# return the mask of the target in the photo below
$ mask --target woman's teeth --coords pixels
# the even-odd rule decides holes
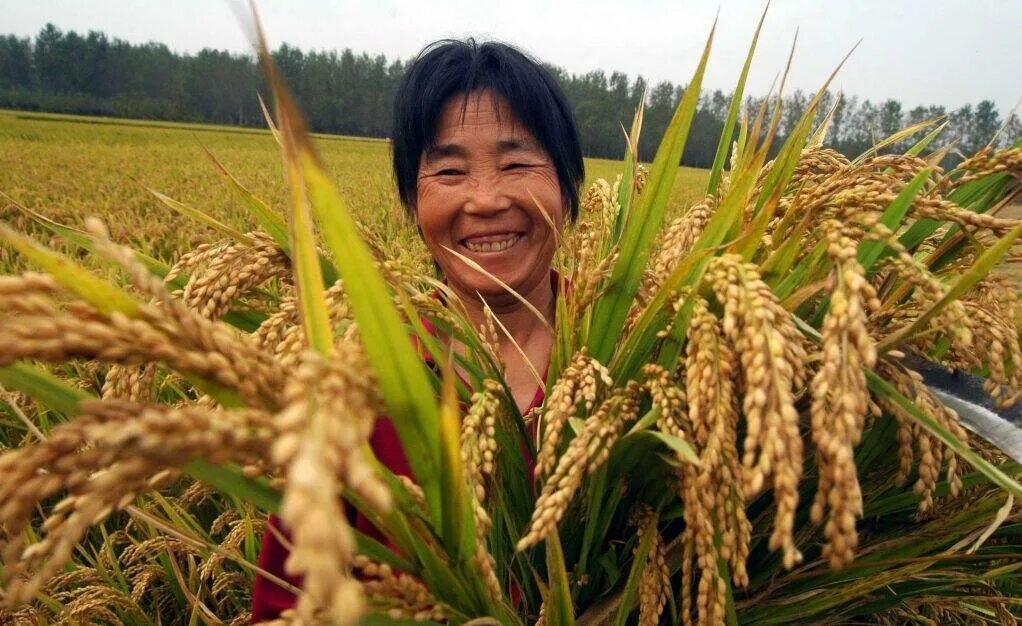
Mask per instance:
[[[468,240],[465,241],[465,246],[470,250],[474,252],[499,252],[510,248],[516,244],[522,236],[517,234],[504,239],[495,241],[479,242]]]

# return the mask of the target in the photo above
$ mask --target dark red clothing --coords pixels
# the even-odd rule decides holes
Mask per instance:
[[[295,593],[258,574],[252,592],[252,623],[276,618],[283,611],[294,606],[297,599]],[[410,477],[412,473],[395,428],[389,418],[381,418],[376,421],[369,443],[380,462],[396,474]],[[302,586],[300,578],[286,574],[284,566],[290,552],[278,538],[278,533],[286,537],[278,516],[270,515],[268,522],[269,527],[264,533],[258,561],[260,568],[298,587]],[[360,531],[382,541],[382,535],[362,516],[358,514],[355,518],[355,527]]]
[[[370,445],[380,462],[397,475],[411,477],[412,473],[395,428],[389,418],[383,417],[376,421],[370,440]],[[295,605],[297,598],[292,592],[257,574],[252,593],[252,623],[278,617],[281,612]],[[277,533],[285,534],[277,517],[272,515],[268,519],[269,528],[264,532],[258,563],[262,569],[287,581],[296,587],[300,587],[301,580],[285,573],[284,564],[289,554],[287,549],[278,538]],[[379,540],[384,540],[379,532],[362,515],[356,515],[355,526],[358,530]],[[541,385],[536,391],[532,401],[526,412],[540,406],[544,399],[544,390]],[[532,473],[534,462],[528,458],[528,473]],[[523,443],[523,452],[527,449]]]
[[[385,416],[376,421],[370,440],[370,446],[380,462],[397,475],[413,478],[411,469],[392,421]],[[294,606],[297,600],[294,593],[257,574],[252,593],[252,623],[276,618],[283,611]],[[277,536],[287,536],[278,518],[271,514],[263,539],[258,561],[259,567],[297,587],[301,586],[301,580],[285,573],[284,565],[289,553]],[[386,544],[385,537],[362,516],[354,514],[354,524],[356,529]],[[531,403],[523,414],[541,406],[544,400],[544,389],[542,385],[537,388]],[[534,459],[529,458],[527,444],[522,442],[522,453],[526,458],[527,472],[531,477],[534,467]],[[559,274],[551,269],[550,279],[555,299],[559,293]],[[435,335],[435,329],[424,317],[422,321],[428,333]],[[423,358],[428,364],[433,362],[432,357],[422,348]],[[529,437],[536,433],[530,428]],[[434,297],[442,298],[438,291]]]

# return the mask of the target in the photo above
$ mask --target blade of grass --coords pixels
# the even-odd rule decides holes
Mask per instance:
[[[658,532],[657,528],[658,512],[654,512],[652,520],[648,522],[651,526],[651,531],[647,530],[642,536],[634,552],[632,563],[626,583],[621,595],[615,622],[615,626],[625,626],[634,606],[638,589],[653,541]]]
[[[441,405],[440,409],[441,479],[440,483],[443,511],[441,535],[448,552],[457,562],[471,554],[473,533],[463,531],[468,505],[465,477],[461,460],[460,441],[460,421],[458,399],[455,388],[455,375],[449,357],[443,369]]]
[[[575,622],[574,611],[570,585],[558,530],[553,529],[545,539],[545,544],[548,582],[550,586],[546,600],[546,611],[547,623],[551,626],[574,626]]]
[[[769,0],[758,23],[741,72],[726,115],[724,127],[719,141],[711,169],[710,178],[707,188],[707,194],[715,195],[721,178],[727,154],[731,146],[734,130],[741,106],[748,74],[751,66],[760,33],[769,8]]]
[[[97,276],[70,259],[39,244],[31,238],[21,234],[4,224],[0,224],[0,240],[4,240],[31,261],[53,276],[60,284],[105,314],[117,312],[130,317],[136,317],[141,303],[130,294],[111,282]]]
[[[290,241],[286,222],[261,200],[255,196],[237,180],[207,147],[203,145],[203,149],[217,170],[260,226],[277,244],[286,253],[290,254]]]
[[[913,322],[879,343],[877,348],[878,353],[882,354],[899,345],[910,338],[916,333],[923,331],[932,319],[951,303],[959,298],[984,277],[996,266],[1018,238],[1022,235],[1022,224],[1012,230],[980,255],[969,269],[960,276],[940,300],[927,309]]]
[[[1022,486],[975,452],[964,442],[960,440],[935,419],[925,413],[913,402],[899,393],[897,389],[874,372],[866,369],[867,385],[873,393],[886,398],[898,406],[911,419],[934,436],[992,482],[1017,498],[1022,498]]]
[[[640,157],[638,150],[639,138],[643,122],[645,104],[647,96],[647,89],[644,89],[634,115],[630,133],[626,133],[626,152],[624,160],[624,169],[619,190],[618,203],[622,216],[615,223],[615,230],[612,237],[606,241],[604,253],[608,252],[613,243],[619,240],[623,226],[627,221],[636,189],[636,174]]]
[[[646,188],[634,210],[630,213],[622,231],[619,257],[608,281],[606,293],[597,303],[593,312],[588,344],[592,355],[602,362],[608,362],[639,287],[651,243],[660,228],[698,102],[699,94],[715,31],[716,22],[706,42],[699,64],[677,107],[652,164]]]
[[[356,223],[322,167],[309,138],[306,125],[290,93],[279,77],[257,23],[260,59],[274,93],[283,154],[298,178],[291,183],[307,189],[309,204],[319,223],[323,237],[342,279],[381,392],[417,481],[422,487],[436,528],[442,527],[442,510],[439,480],[440,453],[439,430],[439,411],[428,376],[389,292],[387,283],[376,268],[372,254],[360,235]]]
[[[0,368],[0,384],[10,389],[15,389],[36,400],[49,409],[56,411],[66,417],[77,415],[79,402],[94,397],[84,391],[66,383],[52,374],[24,362],[20,362]]]
[[[899,194],[881,216],[880,223],[892,230],[892,232],[897,230],[912,203],[926,181],[929,179],[932,169],[928,167],[919,172]],[[880,257],[886,246],[883,241],[867,240],[860,244],[857,254],[857,258],[864,271],[868,272]]]
[[[250,237],[210,215],[202,211],[168,196],[145,185],[140,186],[166,206],[183,215],[205,225],[235,241],[251,246],[256,243]]]
[[[931,118],[911,125],[886,137],[877,143],[853,160],[853,164],[858,164],[868,157],[879,153],[883,148],[896,144],[905,139],[933,125],[940,118]]]

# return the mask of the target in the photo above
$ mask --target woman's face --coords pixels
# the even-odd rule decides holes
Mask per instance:
[[[486,91],[452,97],[441,110],[435,147],[420,157],[415,216],[427,246],[443,272],[448,284],[463,296],[474,298],[477,291],[492,305],[514,301],[506,291],[487,276],[446,251],[447,247],[470,259],[525,297],[549,283],[549,273],[557,239],[549,225],[544,210],[559,232],[566,209],[555,166],[543,148],[521,124],[505,101]]]

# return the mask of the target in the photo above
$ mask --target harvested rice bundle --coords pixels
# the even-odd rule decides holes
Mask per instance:
[[[211,616],[249,575],[216,575],[228,560],[251,564],[240,548],[252,520],[277,512],[290,531],[287,572],[304,579],[277,583],[300,593],[288,623],[354,623],[363,618],[460,623],[482,618],[504,624],[641,623],[758,623],[863,621],[1013,619],[1016,614],[1020,465],[967,429],[913,365],[923,361],[982,374],[991,400],[1009,406],[1022,392],[1016,290],[992,272],[1022,237],[1022,224],[989,213],[1022,188],[1020,148],[983,152],[945,173],[913,153],[843,159],[810,137],[821,99],[817,95],[772,162],[766,160],[780,114],[764,106],[731,144],[739,107],[734,106],[704,200],[664,226],[667,199],[697,100],[709,45],[652,165],[640,169],[631,149],[619,183],[598,182],[583,198],[582,221],[565,238],[563,272],[573,287],[560,301],[544,404],[522,416],[500,361],[497,317],[477,328],[442,283],[374,256],[319,163],[297,109],[266,58],[277,103],[276,129],[293,194],[288,223],[257,210],[262,230],[194,250],[161,279],[93,222],[83,244],[126,271],[130,291],[3,226],[0,235],[45,271],[0,277],[0,383],[40,402],[59,423],[0,455],[0,600],[3,619],[33,619],[50,610],[40,598],[58,598],[61,620],[103,607],[106,617],[128,618],[147,594],[164,603],[163,578],[204,581],[191,609]],[[144,558],[146,541],[123,547],[101,526],[122,518],[154,525],[150,503],[175,512],[200,508],[225,493],[209,538],[196,537],[200,523],[159,526],[167,570]],[[73,358],[112,363],[99,399],[25,361],[63,363]],[[369,441],[380,416],[388,415],[412,474],[400,477],[378,461]],[[104,560],[89,570],[60,571],[95,526],[102,527]],[[132,593],[105,587],[95,571],[121,568],[131,576]],[[636,146],[641,113],[628,140]]]

